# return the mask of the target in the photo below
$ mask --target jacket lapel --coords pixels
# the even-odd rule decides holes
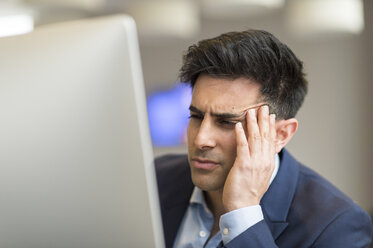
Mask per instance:
[[[158,179],[158,181],[165,181],[169,182],[165,185],[158,184],[160,190],[159,194],[161,206],[162,221],[163,221],[164,236],[167,248],[171,248],[173,244],[177,234],[177,232],[181,223],[186,210],[189,204],[189,202],[194,186],[191,180],[190,170],[186,156],[182,156],[177,162],[176,164],[172,164],[172,170],[168,172],[167,178],[162,180]]]
[[[264,217],[268,225],[275,240],[279,237],[281,233],[285,230],[288,225],[286,221],[287,217],[291,204],[293,198],[295,193],[298,180],[299,168],[298,163],[284,148],[280,154],[280,167],[278,173],[270,186],[268,190],[263,197],[261,201],[261,205],[263,210]]]
[[[287,217],[296,189],[298,179],[299,167],[298,163],[284,148],[280,154],[280,167],[278,173],[267,191],[263,197],[260,204],[263,210],[264,218],[275,240],[278,238],[288,225],[286,221]],[[166,247],[172,247],[175,238],[190,199],[194,186],[191,181],[189,168],[186,162],[179,165],[180,171],[183,173],[175,173],[181,175],[175,177],[178,181],[173,183],[174,187],[168,190],[167,194],[161,194],[161,204],[163,224],[165,235]],[[180,178],[187,178],[187,180],[180,180]]]
[[[162,209],[163,220],[164,234],[166,245],[167,248],[171,248],[173,244],[175,239],[180,225],[184,215],[189,203],[189,198],[188,200],[185,204],[181,203],[175,205],[170,207],[163,210]]]

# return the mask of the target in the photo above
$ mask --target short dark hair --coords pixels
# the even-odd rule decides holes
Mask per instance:
[[[205,74],[219,78],[236,79],[242,77],[247,78],[261,85],[261,101],[266,101],[269,105],[271,113],[275,113],[277,119],[288,119],[294,117],[302,104],[307,91],[307,82],[303,68],[303,64],[286,45],[280,42],[275,36],[268,32],[260,30],[248,30],[241,32],[232,32],[226,33],[214,38],[203,40],[196,44],[189,47],[186,53],[183,57],[183,63],[179,75],[182,82],[190,83],[193,88],[199,74]]]

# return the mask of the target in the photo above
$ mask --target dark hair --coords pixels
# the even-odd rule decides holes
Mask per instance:
[[[303,64],[286,45],[282,43],[269,32],[258,30],[250,30],[242,32],[230,32],[217,37],[200,41],[198,44],[190,46],[183,58],[183,63],[179,75],[182,82],[190,83],[193,88],[199,75],[203,73],[218,78],[236,79],[242,77],[247,78],[261,85],[261,101],[266,101],[269,105],[271,113],[275,113],[277,119],[286,119],[294,117],[302,104],[307,91],[307,83],[303,69]]]

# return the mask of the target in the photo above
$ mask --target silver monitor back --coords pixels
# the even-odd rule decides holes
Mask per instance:
[[[0,39],[0,211],[0,247],[9,248],[105,248],[164,247],[160,214],[158,202],[152,152],[146,112],[145,97],[135,22],[129,16],[114,16],[52,25],[38,28],[30,34]]]

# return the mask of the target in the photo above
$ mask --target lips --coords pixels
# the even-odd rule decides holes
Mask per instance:
[[[203,159],[197,158],[193,158],[192,161],[192,166],[198,169],[208,170],[212,170],[218,166],[218,163],[214,161],[210,160]]]

